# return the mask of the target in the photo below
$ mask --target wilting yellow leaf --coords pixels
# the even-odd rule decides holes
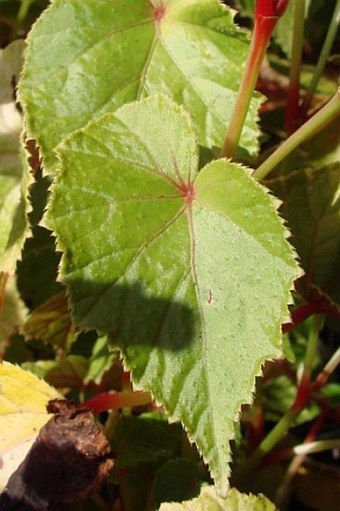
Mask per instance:
[[[60,397],[57,391],[29,372],[25,371],[18,366],[3,361],[0,365],[0,492],[4,488],[10,475],[18,466],[24,458],[40,429],[52,416],[46,412],[46,403],[50,400]]]

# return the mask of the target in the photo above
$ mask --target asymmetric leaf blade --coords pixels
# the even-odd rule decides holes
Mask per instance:
[[[210,148],[222,146],[227,125],[240,81],[248,47],[248,36],[233,23],[233,12],[217,0],[198,0],[186,2],[179,0],[127,0],[123,1],[101,0],[54,0],[33,29],[29,38],[26,62],[19,88],[20,98],[26,114],[29,135],[38,140],[46,170],[53,171],[56,160],[52,150],[67,135],[105,112],[114,111],[123,104],[159,92],[166,93],[189,111],[198,127],[200,145]],[[241,141],[242,153],[253,154],[258,150],[257,139],[259,132],[256,122],[260,100],[258,94],[252,103]]]
[[[287,233],[277,214],[275,201],[261,185],[252,179],[248,170],[239,165],[222,160],[212,162],[198,174],[198,145],[191,120],[184,110],[164,96],[158,96],[121,107],[115,114],[107,114],[70,137],[59,146],[60,168],[53,188],[47,223],[56,231],[59,248],[63,251],[61,278],[68,286],[75,321],[80,327],[97,329],[108,334],[113,344],[120,347],[136,386],[150,390],[172,418],[182,421],[191,439],[196,442],[222,492],[226,491],[230,457],[229,441],[234,435],[233,421],[237,419],[242,404],[251,401],[255,378],[263,360],[280,355],[281,324],[286,318],[291,285],[298,272],[292,249],[286,240]]]

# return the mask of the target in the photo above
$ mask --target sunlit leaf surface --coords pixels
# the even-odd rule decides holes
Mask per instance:
[[[162,95],[121,107],[116,114],[108,114],[71,137],[60,146],[61,167],[53,191],[53,199],[49,209],[49,224],[55,229],[59,246],[63,251],[61,278],[69,287],[71,304],[77,325],[107,332],[113,344],[120,347],[137,386],[150,390],[171,416],[182,421],[191,437],[197,444],[222,491],[228,486],[229,439],[234,436],[233,421],[237,419],[241,404],[251,400],[255,379],[263,360],[280,355],[280,326],[286,315],[286,307],[292,282],[298,273],[292,250],[285,238],[287,234],[276,212],[276,203],[265,189],[250,177],[249,172],[241,166],[221,160],[210,163],[198,174],[198,147],[192,123],[183,109]]]
[[[21,100],[27,117],[29,134],[38,140],[47,170],[52,170],[56,160],[52,149],[68,134],[104,112],[114,111],[123,104],[159,92],[166,93],[179,103],[184,104],[198,126],[200,145],[207,147],[221,147],[241,77],[248,47],[248,36],[233,23],[233,12],[217,0],[151,0],[98,1],[88,0],[55,0],[35,26],[28,40],[28,49],[24,73],[19,88]],[[252,103],[240,144],[244,153],[253,154],[257,151],[258,128],[256,124],[259,95]]]

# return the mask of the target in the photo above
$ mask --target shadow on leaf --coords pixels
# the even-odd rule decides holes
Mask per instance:
[[[192,342],[195,336],[195,318],[193,312],[186,304],[176,300],[150,296],[143,290],[141,284],[137,282],[131,285],[90,283],[83,281],[72,281],[71,288],[71,304],[78,326],[88,328],[95,328],[101,333],[108,334],[111,344],[130,351],[139,351],[142,347],[145,354],[155,348],[174,352],[186,349]],[[189,294],[195,291],[184,281],[180,295],[183,296],[183,302],[189,302]],[[85,288],[88,294],[84,294]]]

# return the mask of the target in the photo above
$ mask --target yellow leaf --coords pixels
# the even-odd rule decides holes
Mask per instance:
[[[3,361],[0,365],[0,492],[4,488],[10,475],[19,465],[24,458],[42,426],[53,416],[46,412],[46,405],[49,400],[61,397],[57,391],[31,373],[22,369],[18,366]]]

